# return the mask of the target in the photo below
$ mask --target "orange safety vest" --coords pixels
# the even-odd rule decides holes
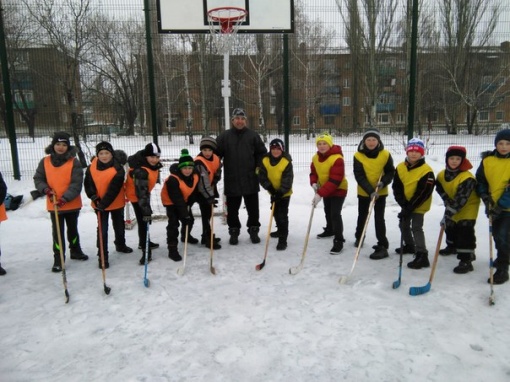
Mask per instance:
[[[51,162],[50,156],[47,156],[44,160],[44,167],[48,185],[55,193],[56,200],[62,197],[69,187],[74,163],[74,158],[70,158],[66,163],[59,167],[55,167]],[[60,207],[58,211],[66,211],[80,209],[82,206],[82,202],[81,195],[79,195],[72,200],[67,202],[64,206]],[[47,197],[46,200],[46,207],[48,211],[54,211],[54,207],[53,200]]]
[[[138,198],[136,194],[134,179],[132,176],[128,175],[126,182],[126,197],[131,203],[138,202]],[[148,189],[150,193],[155,186],[159,175],[159,170],[154,170],[144,166],[140,167],[144,169],[148,172]],[[128,174],[133,170],[133,168],[130,168]]]
[[[98,160],[96,156],[92,161],[90,167],[90,172],[93,180],[96,187],[97,194],[99,198],[103,198],[106,193],[111,182],[117,173],[117,170],[113,166],[107,169],[101,171],[97,169],[97,164]],[[122,187],[117,196],[113,201],[106,209],[108,211],[119,209],[125,207],[125,194],[124,187]],[[95,208],[95,203],[91,201],[91,206]]]
[[[194,160],[198,160],[207,168],[208,172],[208,175],[210,184],[214,183],[213,182],[214,176],[220,167],[221,163],[219,158],[218,156],[213,154],[213,158],[212,161],[210,161],[201,156],[197,156]]]
[[[2,205],[0,205],[0,222],[4,221],[8,219],[6,212],[5,203],[2,203]]]
[[[165,206],[174,205],[173,201],[170,199],[167,188],[167,180],[172,176],[178,180],[179,184],[179,188],[186,203],[188,201],[189,197],[195,189],[198,183],[199,178],[199,174],[193,174],[193,184],[190,188],[184,181],[176,175],[172,174],[166,179],[162,188],[161,195],[162,204]]]

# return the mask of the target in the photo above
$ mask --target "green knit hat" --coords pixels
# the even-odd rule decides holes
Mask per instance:
[[[182,149],[181,151],[181,155],[179,159],[179,161],[178,168],[181,169],[181,168],[191,166],[189,167],[194,167],[194,161],[192,157],[190,155],[187,149]]]

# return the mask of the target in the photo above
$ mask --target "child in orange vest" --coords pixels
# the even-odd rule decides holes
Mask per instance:
[[[83,169],[79,161],[76,157],[77,151],[76,147],[71,146],[69,133],[63,132],[56,132],[53,137],[51,144],[45,149],[46,155],[39,163],[33,178],[36,189],[42,194],[47,196],[46,201],[46,207],[51,216],[52,227],[54,263],[52,268],[52,272],[61,272],[62,268],[55,212],[55,204],[58,212],[60,235],[62,242],[62,250],[65,255],[64,223],[67,227],[67,238],[69,242],[70,255],[71,259],[85,261],[89,257],[83,253],[80,244],[80,237],[78,231],[78,218],[82,206],[81,193],[83,181]]]
[[[115,246],[117,252],[126,253],[132,253],[133,249],[126,245],[125,236],[124,211],[125,201],[124,182],[125,172],[124,167],[120,164],[115,155],[112,145],[107,142],[100,142],[96,147],[96,157],[93,158],[85,173],[84,187],[87,195],[91,200],[91,204],[101,220],[101,232],[97,231],[97,241],[99,268],[102,268],[100,254],[100,244],[99,235],[102,235],[103,249],[105,268],[109,268],[108,237],[108,218],[110,214],[115,235]]]
[[[152,222],[152,211],[150,201],[151,192],[158,180],[159,176],[159,172],[162,167],[160,161],[161,151],[159,147],[156,143],[149,143],[144,148],[128,158],[129,171],[126,181],[126,197],[132,204],[138,224],[139,249],[141,249],[143,254],[139,261],[140,266],[145,264],[145,258],[147,234],[148,225]],[[159,247],[158,243],[149,242],[148,262],[152,260],[152,250]]]
[[[212,137],[204,137],[200,142],[200,148],[201,152],[195,158],[195,164],[196,172],[201,176],[197,188],[199,192],[195,195],[200,208],[202,224],[202,236],[201,243],[210,249],[211,243],[211,226],[210,221],[212,217],[212,206],[219,195],[216,187],[217,183],[221,178],[221,160],[214,152],[217,148],[216,140]],[[213,237],[213,249],[221,249],[220,238]],[[184,238],[183,234],[180,241]]]
[[[166,207],[166,211],[168,222],[166,229],[167,233],[168,257],[175,261],[181,261],[182,258],[178,251],[179,221],[182,223],[184,230],[188,229],[188,233],[193,225],[194,219],[191,212],[190,207],[195,200],[195,190],[199,180],[199,176],[195,170],[195,164],[187,149],[182,149],[180,158],[178,163],[172,164],[170,168],[170,174],[165,181],[161,194],[162,203]]]
[[[5,207],[4,201],[7,194],[7,187],[1,173],[0,174],[0,222],[7,220],[6,208]],[[1,267],[1,262],[0,264],[0,276],[2,276],[6,274],[6,273],[5,269]],[[0,251],[0,259],[1,257],[1,249]]]

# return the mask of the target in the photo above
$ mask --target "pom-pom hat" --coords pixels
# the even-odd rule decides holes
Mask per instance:
[[[331,148],[333,145],[333,137],[330,135],[326,133],[322,134],[321,134],[316,137],[316,144],[320,141],[325,141]]]
[[[276,138],[271,141],[269,146],[271,150],[272,149],[274,148],[278,148],[282,151],[285,151],[285,147],[284,143],[281,139],[277,138]]]
[[[423,141],[417,138],[412,138],[408,143],[406,149],[406,153],[410,152],[411,151],[416,151],[420,153],[423,157],[425,154],[425,145]]]
[[[201,139],[200,144],[200,150],[205,149],[203,148],[208,148],[214,151],[217,149],[217,143],[214,137],[205,137]]]
[[[159,146],[155,143],[150,143],[146,145],[144,149],[144,156],[155,156],[159,157],[161,155],[161,151]]]
[[[67,146],[70,146],[70,135],[66,132],[55,132],[52,139],[52,146],[59,142],[67,144]]]
[[[188,150],[186,149],[182,149],[181,151],[181,155],[179,159],[179,161],[178,168],[181,169],[184,167],[194,167],[194,161],[192,157],[190,155]]]

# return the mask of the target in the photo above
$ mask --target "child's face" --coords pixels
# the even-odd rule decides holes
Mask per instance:
[[[203,148],[201,151],[202,155],[207,159],[210,159],[213,154],[213,150],[209,148]]]
[[[407,158],[409,163],[412,164],[416,163],[416,162],[422,158],[422,156],[420,152],[416,151],[410,151],[408,152],[407,153]]]
[[[282,150],[278,147],[271,147],[271,154],[274,158],[278,158],[278,157],[282,156]]]
[[[497,142],[496,147],[497,152],[503,156],[508,154],[509,152],[510,154],[510,141],[506,140],[501,140]]]
[[[326,153],[330,148],[330,147],[326,141],[318,141],[317,144],[317,150],[322,154]]]
[[[460,165],[462,161],[462,157],[453,155],[455,156],[450,156],[447,161],[448,167],[454,170],[458,168]]]
[[[67,152],[68,150],[68,146],[66,143],[62,142],[56,142],[54,146],[54,151],[58,154],[63,154]]]
[[[182,167],[181,170],[182,174],[187,177],[191,175],[194,169],[194,167],[192,166],[184,166],[186,167]]]
[[[159,156],[147,156],[146,158],[148,163],[152,166],[153,166],[157,165],[160,161],[160,160]]]
[[[112,160],[113,156],[111,152],[107,150],[100,150],[97,155],[99,161],[105,164],[110,162]]]
[[[366,147],[370,150],[372,150],[376,148],[379,142],[377,138],[373,137],[367,137],[364,143]]]

